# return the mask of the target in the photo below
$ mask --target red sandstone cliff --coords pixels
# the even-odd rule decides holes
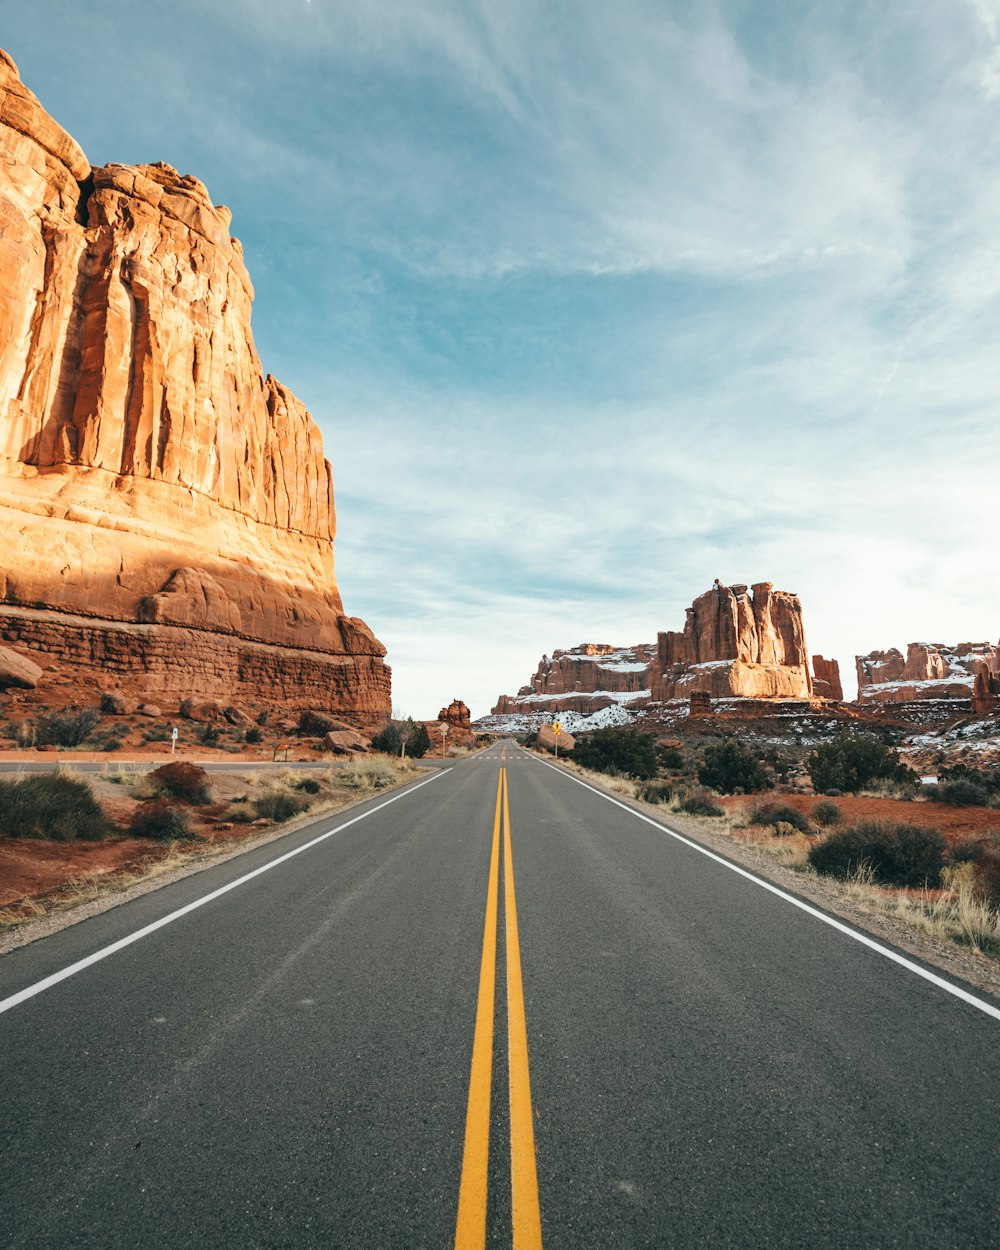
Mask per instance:
[[[748,593],[747,585],[724,586],[717,581],[711,590],[698,597],[687,611],[684,630],[658,634],[657,669],[653,679],[653,697],[660,699],[687,697],[698,690],[717,698],[735,697],[808,699],[812,692],[800,602],[797,595],[773,590],[771,582],[754,584]]]
[[[860,703],[886,703],[925,699],[972,699],[975,695],[981,700],[1000,693],[1000,644],[966,642],[951,646],[929,643],[908,643],[906,658],[896,647],[856,657],[859,690],[858,699]]]
[[[213,205],[203,184],[164,165],[90,167],[83,153],[22,84],[12,61],[0,51],[0,540],[0,627],[8,640],[160,689],[181,689],[192,682],[232,694],[263,679],[274,698],[296,697],[368,716],[388,714],[391,699],[383,649],[362,621],[345,616],[333,568],[333,479],[318,428],[296,396],[262,370],[249,330],[253,289],[226,208]]]
[[[727,587],[717,583],[688,609],[684,630],[659,633],[657,645],[644,644],[621,650],[606,644],[587,644],[544,657],[529,686],[522,687],[516,696],[501,696],[492,714],[577,711],[587,716],[617,703],[634,712],[652,703],[703,693],[715,698],[769,698],[808,699],[812,692],[800,602],[796,595],[773,590],[771,583],[756,584],[748,595],[747,585]]]

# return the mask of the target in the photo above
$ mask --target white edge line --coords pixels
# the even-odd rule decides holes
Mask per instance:
[[[370,809],[221,887],[168,914],[160,919],[0,1001],[0,1015],[57,984],[112,955],[260,875],[274,868],[399,800],[408,796],[453,770],[451,765]]]
[[[984,1001],[843,923],[677,832],[558,767],[529,754],[529,758],[580,785],[640,820],[664,832],[694,850],[720,864],[808,914],[974,1007],[995,1019],[1000,1021],[1000,1009]]]

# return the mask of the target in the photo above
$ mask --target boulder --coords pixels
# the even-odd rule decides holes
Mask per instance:
[[[335,754],[351,754],[367,751],[371,742],[355,731],[350,729],[330,731],[323,736],[323,745],[325,749]]]
[[[138,714],[146,717],[153,718],[161,716],[162,712],[160,707],[154,704],[148,703],[143,703],[138,708]]]
[[[251,717],[234,705],[228,705],[223,710],[223,714],[226,721],[232,725],[243,728],[249,727],[254,723]]]
[[[30,659],[8,648],[0,647],[0,689],[14,688],[33,689],[38,685],[43,675],[43,670]]]
[[[298,725],[299,732],[307,736],[321,737],[330,732],[343,731],[356,732],[353,726],[323,711],[307,710],[300,714]]]
[[[183,718],[197,722],[208,723],[217,723],[225,720],[225,707],[219,700],[191,697],[187,697],[180,702],[180,714]]]
[[[564,730],[557,736],[550,724],[542,724],[537,731],[536,747],[554,754],[557,750],[561,754],[571,752],[575,746],[575,738]]]
[[[138,701],[117,691],[102,692],[100,703],[100,711],[104,714],[119,716],[127,716],[132,715],[138,710]]]

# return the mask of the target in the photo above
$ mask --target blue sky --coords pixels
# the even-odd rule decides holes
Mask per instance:
[[[5,5],[0,37],[29,85],[96,163],[164,160],[200,178],[231,210],[257,293],[253,327],[262,362],[304,400],[320,424],[336,478],[338,575],[348,611],[364,617],[388,646],[398,707],[422,717],[459,695],[478,713],[526,681],[542,653],[588,640],[632,644],[682,624],[686,605],[713,582],[769,581],[802,595],[809,648],[839,659],[850,681],[855,653],[921,640],[995,640],[1000,632],[997,545],[1000,428],[1000,0],[853,5],[479,0],[174,0],[170,5],[22,0]]]

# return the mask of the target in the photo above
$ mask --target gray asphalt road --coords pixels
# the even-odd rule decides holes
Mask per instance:
[[[480,980],[501,758],[499,747],[400,791],[150,895],[0,958],[0,998],[5,1000],[299,848],[307,848],[0,1014],[0,1245],[15,1247],[223,1246],[444,1247],[454,1243],[460,1184],[471,1168],[466,1140],[474,1030],[484,1014]],[[505,947],[506,853],[500,853],[495,1035],[489,1063],[487,1245],[511,1245],[511,1135],[523,1209],[533,1173],[546,1247],[995,1246],[998,1240],[999,1021],[520,752],[509,749],[506,770],[520,960]],[[521,1064],[507,1037],[522,1010],[511,967],[522,969],[534,1143],[507,1094]]]

